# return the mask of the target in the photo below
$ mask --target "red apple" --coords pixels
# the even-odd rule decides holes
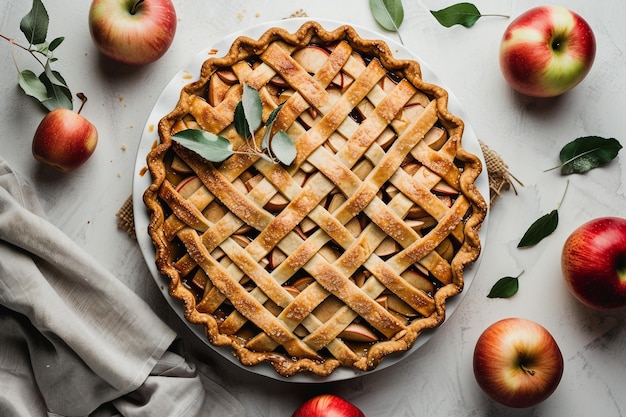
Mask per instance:
[[[32,144],[32,153],[36,159],[63,172],[69,172],[79,167],[94,153],[98,140],[98,134],[95,126],[79,113],[63,108],[57,108],[48,113],[40,123],[35,133]]]
[[[172,42],[176,31],[177,21],[176,13],[171,0],[93,0],[89,13],[89,25],[91,36],[95,44],[104,55],[118,62],[131,65],[145,65],[153,62],[160,58],[169,48]]]
[[[564,93],[582,81],[591,68],[595,58],[596,46],[595,37],[588,23],[578,14],[560,6],[541,6],[529,10],[518,17],[506,29],[501,42],[499,54],[501,70],[505,78],[514,89],[523,94],[534,97],[553,97]]]
[[[562,354],[554,338],[544,327],[530,320],[519,318],[509,318],[498,321],[483,331],[476,344],[473,359],[473,366],[475,377],[482,390],[494,400],[509,407],[522,408],[533,406],[547,399],[557,387],[561,379],[564,366]]]
[[[310,399],[301,405],[294,413],[291,417],[365,417],[362,411],[349,402],[337,396],[330,394],[324,394]]]
[[[614,310],[626,307],[626,219],[614,217],[601,217],[587,222],[572,232],[565,242],[562,253],[562,269],[566,283],[574,296],[587,306],[599,310]]]

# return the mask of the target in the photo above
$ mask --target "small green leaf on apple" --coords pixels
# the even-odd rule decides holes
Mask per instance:
[[[563,197],[557,208],[539,218],[529,227],[520,241],[517,247],[522,248],[533,246],[535,245],[555,231],[559,222],[558,210],[566,194],[569,183],[568,180]]]
[[[511,276],[504,277],[498,280],[491,289],[487,297],[490,298],[508,298],[514,295],[518,292],[519,286],[519,278],[524,272],[523,270],[520,274],[515,277],[509,277]]]
[[[606,139],[598,136],[587,136],[578,138],[564,146],[560,152],[559,157],[561,165],[550,170],[560,168],[561,174],[566,175],[577,173],[581,174],[606,164],[618,156],[618,152],[623,148],[617,139],[611,138]]]
[[[510,17],[506,15],[492,14],[481,14],[477,7],[473,4],[468,2],[461,2],[436,11],[430,10],[431,13],[441,25],[448,28],[456,25],[460,25],[470,29],[481,17],[489,16]]]

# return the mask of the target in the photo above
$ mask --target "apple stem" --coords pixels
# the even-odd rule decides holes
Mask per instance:
[[[81,92],[80,92],[75,95],[82,101],[80,108],[77,112],[79,114],[80,114],[84,106],[87,101],[87,98],[85,94]]]
[[[525,372],[531,376],[534,376],[536,372],[535,371],[531,369],[527,369],[525,365],[524,364],[520,364],[521,369]]]
[[[139,7],[144,1],[145,0],[137,0],[133,6],[130,11],[131,15],[135,15],[136,12]]]

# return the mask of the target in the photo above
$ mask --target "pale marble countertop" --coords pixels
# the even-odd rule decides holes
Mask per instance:
[[[65,43],[56,51],[60,60],[55,64],[75,92],[83,91],[90,99],[82,113],[98,127],[100,139],[96,152],[84,166],[67,176],[52,171],[33,160],[30,148],[34,130],[45,113],[17,87],[15,66],[7,42],[0,44],[2,158],[31,182],[43,203],[50,220],[144,298],[207,362],[205,369],[243,403],[251,416],[288,416],[305,399],[317,393],[333,392],[354,402],[369,416],[619,416],[626,415],[624,387],[626,380],[626,313],[596,313],[572,299],[560,274],[560,253],[564,240],[579,225],[593,218],[607,215],[626,216],[625,161],[623,154],[604,168],[566,178],[545,170],[558,164],[558,152],[567,142],[582,136],[614,137],[625,144],[623,122],[626,105],[626,25],[626,2],[572,0],[556,2],[580,13],[593,27],[597,40],[597,57],[592,71],[578,87],[561,97],[549,100],[530,99],[512,92],[500,74],[498,59],[499,39],[511,19],[491,17],[482,19],[472,28],[442,28],[428,12],[454,2],[429,0],[404,0],[405,20],[400,31],[403,44],[430,66],[458,98],[477,136],[500,154],[524,185],[498,198],[490,212],[483,254],[476,276],[455,312],[424,346],[396,365],[357,379],[321,384],[297,384],[272,380],[238,368],[204,346],[170,308],[153,280],[136,242],[116,226],[116,212],[132,192],[136,152],[146,120],[160,92],[184,62],[225,35],[262,23],[281,19],[302,8],[310,18],[332,19],[366,27],[398,41],[397,35],[383,31],[373,20],[366,1],[207,1],[173,0],[180,20],[173,47],[157,63],[141,68],[118,67],[100,57],[90,39],[87,22],[88,3],[56,0],[47,4],[50,17],[50,37],[65,36]],[[564,376],[556,392],[546,402],[527,410],[508,409],[491,401],[479,388],[472,373],[472,352],[479,334],[494,321],[511,316],[525,317],[543,324],[558,341],[565,359]],[[527,227],[539,217],[557,207],[569,178],[569,191],[559,210],[560,223],[555,233],[538,246],[522,251],[515,246]],[[20,39],[19,19],[30,10],[30,2],[9,2],[0,18],[0,33]],[[475,1],[482,13],[495,12],[516,16],[540,1]],[[518,275],[524,269],[518,294],[509,299],[487,299],[486,294],[499,277]],[[33,66],[28,56],[16,53],[16,60],[21,67]]]

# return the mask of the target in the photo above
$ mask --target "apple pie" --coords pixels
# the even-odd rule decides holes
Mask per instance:
[[[244,366],[269,362],[282,377],[304,372],[325,376],[342,366],[364,371],[372,370],[389,354],[408,350],[424,330],[438,327],[445,319],[447,299],[463,291],[463,270],[477,259],[481,246],[478,233],[488,207],[475,182],[483,167],[479,158],[462,148],[463,122],[448,111],[448,94],[442,87],[424,82],[417,61],[396,59],[385,41],[362,39],[350,25],[328,31],[316,22],[305,22],[295,33],[272,27],[259,38],[238,37],[226,55],[208,57],[202,66],[200,77],[183,88],[177,105],[158,122],[159,139],[146,158],[153,181],[143,196],[150,213],[149,233],[155,246],[157,267],[169,282],[169,294],[182,302],[187,321],[204,326],[209,341],[215,346],[228,346]],[[210,137],[204,154],[177,139],[183,131]],[[254,130],[250,119],[255,107],[245,104],[246,90],[254,90],[262,123]],[[216,140],[227,141],[228,147],[211,146]]]

